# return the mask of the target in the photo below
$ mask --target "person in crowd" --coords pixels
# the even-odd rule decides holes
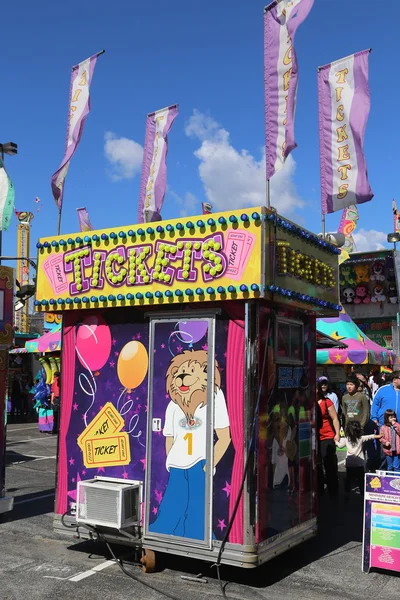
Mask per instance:
[[[376,393],[380,386],[380,379],[379,372],[371,369],[370,374],[368,381],[368,384],[371,390],[372,394],[372,398],[374,397]]]
[[[347,423],[345,429],[345,436],[335,443],[338,448],[346,448],[347,452],[346,457],[346,470],[345,491],[347,495],[355,485],[357,486],[362,494],[364,489],[364,478],[366,462],[363,447],[363,443],[372,440],[381,438],[381,435],[372,434],[368,435],[362,435],[362,430],[360,422],[356,420],[352,420]]]
[[[14,374],[12,383],[11,398],[11,416],[13,420],[17,418],[22,418],[23,414],[23,407],[22,386],[21,379],[19,374]]]
[[[384,414],[384,425],[380,428],[381,438],[381,442],[385,456],[386,454],[387,466],[387,470],[400,473],[400,425],[397,421],[397,416],[395,411],[391,409],[387,409]]]
[[[371,419],[381,427],[384,425],[384,415],[386,410],[391,409],[397,414],[398,414],[400,407],[400,371],[394,371],[391,377],[392,381],[391,382],[379,388],[373,400],[371,411]]]
[[[318,390],[322,397],[330,399],[333,404],[338,415],[339,415],[339,402],[337,394],[333,392],[331,386],[327,377],[323,376],[317,379]]]
[[[320,459],[318,478],[319,493],[323,494],[325,481],[326,481],[328,492],[331,496],[336,496],[338,491],[338,465],[335,442],[340,440],[340,425],[336,410],[331,400],[324,395],[319,387],[317,391],[318,430],[319,449]]]
[[[372,403],[372,391],[368,383],[367,377],[365,375],[362,371],[355,371],[355,375],[358,380],[359,380],[360,384],[359,391],[365,394],[369,400],[370,403]]]
[[[355,420],[360,422],[362,430],[364,430],[364,428],[369,419],[370,405],[367,396],[362,392],[358,391],[360,384],[359,379],[350,376],[346,381],[346,387],[347,393],[343,395],[342,402],[342,409],[344,420],[346,425],[351,421]]]
[[[50,399],[53,412],[53,420],[54,424],[53,429],[53,434],[57,434],[59,430],[59,422],[60,400],[60,386],[61,388],[60,379],[60,372],[54,372],[54,377],[53,382],[51,386],[51,395]]]

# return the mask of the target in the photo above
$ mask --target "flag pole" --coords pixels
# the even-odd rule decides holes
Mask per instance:
[[[270,179],[267,179],[267,208],[270,209],[271,207],[270,190]]]
[[[57,236],[61,235],[60,234],[61,221],[62,209],[62,203],[61,206],[59,210],[58,216],[57,231]]]

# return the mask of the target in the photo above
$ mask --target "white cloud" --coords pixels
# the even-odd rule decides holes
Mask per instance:
[[[133,140],[123,137],[118,137],[113,133],[109,131],[105,133],[105,140],[104,151],[106,158],[110,163],[111,167],[108,171],[109,176],[113,181],[117,181],[134,178],[136,174],[140,173],[143,157],[143,147],[138,143]]]
[[[213,118],[195,109],[185,127],[186,136],[198,139],[201,143],[200,147],[193,153],[200,160],[199,172],[205,191],[208,200],[213,204],[214,210],[222,210],[252,206],[265,205],[266,199],[265,150],[260,151],[260,159],[255,158],[246,149],[238,150],[230,143],[229,132],[222,128]],[[293,158],[289,156],[285,165],[271,180],[271,203],[280,212],[286,215],[292,215],[296,210],[304,207],[304,201],[298,196],[293,180],[296,164]]]
[[[353,233],[353,237],[355,242],[356,247],[356,251],[367,251],[380,250],[387,247],[387,234],[383,232],[374,230],[366,230],[362,228]]]
[[[173,198],[175,202],[178,206],[180,216],[183,217],[190,215],[196,214],[195,208],[197,203],[197,199],[191,192],[187,192],[183,198],[176,193],[173,189],[167,186],[167,194]]]

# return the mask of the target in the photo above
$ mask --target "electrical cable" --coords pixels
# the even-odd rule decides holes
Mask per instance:
[[[170,599],[171,600],[182,600],[175,596],[163,591],[149,583],[148,583],[137,577],[125,569],[122,560],[117,558],[114,553],[110,545],[107,541],[103,533],[97,532],[98,536],[102,538],[103,541],[106,545],[114,561],[120,568],[124,574],[131,578],[135,581]]]
[[[73,509],[68,509],[61,517],[61,522],[64,527],[68,529],[76,529],[74,530],[78,531],[78,526],[73,524],[66,524],[65,521],[65,517],[70,514],[72,515]]]
[[[221,544],[216,563],[212,564],[212,568],[215,567],[217,571],[217,575],[222,595],[224,599],[227,599],[224,586],[220,574],[221,558],[236,516],[239,506],[250,464],[250,460],[254,453],[255,449],[254,445],[253,445],[258,417],[259,406],[263,387],[263,383],[268,350],[269,346],[270,325],[271,319],[269,319],[261,373],[256,405],[255,406],[251,431],[250,439],[247,452],[247,456],[241,483],[236,499],[230,520],[229,520],[225,534]],[[273,392],[272,389],[267,402],[268,403]]]

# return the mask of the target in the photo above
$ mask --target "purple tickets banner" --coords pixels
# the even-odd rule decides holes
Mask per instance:
[[[275,0],[265,8],[264,19],[264,78],[265,100],[266,154],[266,175],[268,180],[283,166],[286,159],[292,150],[297,146],[294,136],[294,119],[298,81],[298,67],[294,44],[295,34],[299,25],[306,19],[313,5],[314,0]]]
[[[70,91],[69,110],[66,145],[64,157],[59,168],[52,177],[51,184],[53,195],[57,206],[60,212],[62,210],[64,182],[68,170],[70,161],[81,139],[86,118],[90,110],[90,87],[98,55],[96,54],[82,62],[72,68]]]
[[[368,62],[369,50],[365,50],[345,58],[321,67],[318,74],[319,122],[320,150],[321,189],[322,214],[332,213],[353,205],[359,204],[372,200],[373,194],[368,179],[366,163],[363,151],[364,135],[370,108],[370,96],[368,80]]]
[[[140,194],[139,202],[138,223],[157,221],[161,219],[161,210],[164,200],[166,188],[167,175],[166,158],[168,150],[168,134],[178,113],[178,105],[173,105],[149,114],[147,117]]]
[[[90,218],[88,214],[87,209],[83,207],[84,208],[78,208],[77,210],[80,229],[81,232],[89,231],[93,230],[93,227],[91,223]]]

